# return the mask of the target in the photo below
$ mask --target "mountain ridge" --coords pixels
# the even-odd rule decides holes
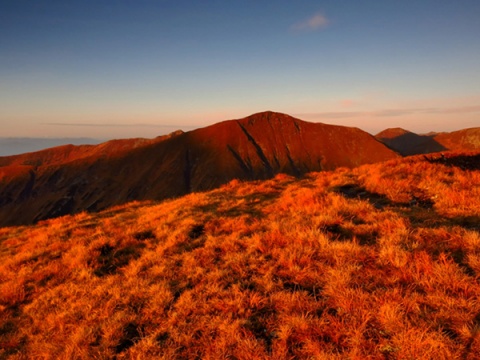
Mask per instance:
[[[417,134],[401,128],[390,128],[382,131],[375,135],[376,138],[393,150],[405,156],[420,154],[425,154],[444,151],[475,151],[480,149],[480,128],[470,128],[449,132],[432,132],[425,134]]]
[[[299,176],[312,171],[332,170],[338,167],[350,167],[397,158],[397,154],[378,141],[371,135],[359,129],[319,123],[310,123],[284,114],[268,111],[251,115],[244,118],[229,120],[187,132],[176,132],[170,135],[153,139],[117,140],[94,146],[80,147],[69,146],[49,149],[40,152],[0,158],[0,226],[31,223],[40,220],[81,211],[95,211],[134,200],[160,200],[215,188],[233,179],[248,180],[272,178],[275,174],[283,173]]]
[[[480,128],[465,129],[456,132],[425,135],[419,135],[400,128],[387,129],[374,136],[358,128],[309,122],[281,113],[266,111],[238,119],[227,120],[188,132],[178,131],[151,139],[131,139],[113,140],[97,145],[66,145],[18,155],[0,157],[0,226],[27,224],[54,217],[86,211],[97,211],[135,200],[159,200],[178,197],[189,193],[213,189],[234,179],[245,180],[259,180],[271,178],[277,174],[283,173],[299,177],[311,171],[327,171],[342,167],[352,168],[361,165],[394,159],[402,156],[451,150],[477,150],[480,145]]]
[[[96,145],[106,141],[105,140],[92,138],[82,137],[24,137],[11,136],[7,137],[0,137],[0,157],[16,155],[31,152],[41,151],[43,149],[60,146],[65,144],[82,145]]]

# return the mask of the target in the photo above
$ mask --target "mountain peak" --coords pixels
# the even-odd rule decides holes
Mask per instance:
[[[272,111],[270,110],[265,110],[267,111],[263,111],[252,114],[248,116],[247,117],[247,118],[254,117],[259,117],[274,116],[291,117],[290,115],[284,113]]]
[[[236,121],[242,126],[246,128],[250,128],[258,134],[256,135],[263,137],[261,134],[274,133],[298,133],[309,124],[314,124],[314,123],[308,123],[284,113],[269,111],[265,111],[263,112],[259,112],[238,120]],[[324,126],[320,123],[315,123],[316,126]]]
[[[239,120],[242,121],[248,122],[267,121],[265,122],[272,121],[281,121],[279,122],[288,121],[294,121],[299,120],[287,114],[278,112],[270,111],[265,111],[261,112],[255,113]]]
[[[389,139],[395,138],[406,134],[414,134],[410,131],[399,127],[394,127],[396,128],[388,128],[382,131],[375,135],[376,138]]]

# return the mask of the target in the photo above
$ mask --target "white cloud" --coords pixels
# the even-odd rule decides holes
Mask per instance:
[[[312,16],[308,18],[293,25],[292,25],[291,29],[295,31],[312,31],[320,29],[326,28],[330,23],[329,19],[323,14],[321,13],[317,13]]]

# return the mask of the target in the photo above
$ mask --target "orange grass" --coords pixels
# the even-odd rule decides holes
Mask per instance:
[[[160,203],[132,203],[95,214],[83,213],[42,222],[34,226],[0,228],[0,359],[147,359],[478,359],[480,350],[480,171],[457,166],[452,155],[441,162],[420,156],[347,170],[310,174],[301,180],[282,175],[264,182],[232,182],[220,189]]]

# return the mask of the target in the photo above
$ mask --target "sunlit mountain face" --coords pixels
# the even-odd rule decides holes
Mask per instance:
[[[116,140],[93,146],[75,146],[69,145],[16,156],[0,158],[1,174],[4,185],[1,189],[0,225],[25,224],[48,218],[85,211],[95,211],[134,200],[157,200],[181,196],[193,192],[212,189],[233,179],[249,180],[270,178],[279,173],[291,174],[297,177],[312,171],[332,170],[339,167],[350,167],[397,158],[399,155],[361,129],[306,122],[281,113],[263,112],[242,119],[226,121],[188,132],[178,131],[168,135],[152,139],[132,139]]]
[[[329,171],[341,167],[351,168],[365,164],[395,159],[400,156],[457,150],[471,151],[479,148],[478,127],[449,133],[418,135],[402,129],[387,129],[374,137],[357,128],[307,122],[284,114],[267,111],[239,119],[225,121],[203,128],[187,132],[177,131],[167,135],[149,139],[142,138],[115,140],[96,145],[67,145],[19,155],[0,158],[0,175],[4,185],[0,190],[0,225],[27,224],[40,220],[83,211],[96,211],[135,200],[158,200],[177,197],[193,192],[209,190],[235,179],[246,180],[267,179],[281,173],[300,177],[312,171]]]

